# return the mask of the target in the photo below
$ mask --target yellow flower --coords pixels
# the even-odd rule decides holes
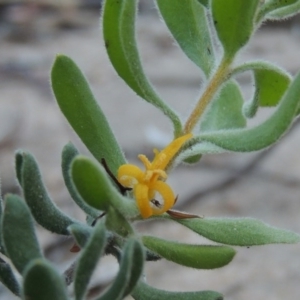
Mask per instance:
[[[127,164],[122,165],[118,170],[118,180],[124,187],[133,188],[133,193],[137,203],[138,207],[143,218],[147,218],[154,214],[161,214],[167,211],[174,205],[176,198],[174,193],[170,186],[165,181],[167,178],[166,168],[172,159],[180,149],[185,142],[192,137],[191,133],[173,140],[166,148],[159,152],[156,148],[154,151],[155,157],[151,163],[145,155],[138,155],[139,159],[141,160],[145,167],[144,171],[135,165]],[[155,200],[155,195],[159,193],[164,203]]]

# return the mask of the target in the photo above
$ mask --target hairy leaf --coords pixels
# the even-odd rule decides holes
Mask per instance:
[[[87,291],[88,284],[93,272],[96,267],[97,263],[103,252],[105,245],[106,241],[106,237],[105,228],[102,222],[98,222],[95,227],[91,237],[86,245],[83,249],[78,260],[75,272],[74,289],[75,295],[75,299],[78,300],[84,299],[84,297]]]
[[[17,195],[8,194],[5,199],[6,202],[3,219],[3,237],[6,251],[9,257],[18,271],[22,273],[29,262],[37,258],[41,258],[42,254],[35,233],[33,220],[31,216],[30,211],[25,202]]]
[[[124,0],[120,1],[110,0],[106,0],[103,9],[103,34],[104,36],[106,49],[111,62],[120,77],[141,97],[161,110],[165,115],[169,117],[173,124],[174,128],[174,132],[177,137],[181,130],[181,123],[179,118],[171,108],[167,106],[154,89],[145,74],[140,60],[135,37],[135,24],[137,4],[137,0]]]
[[[189,228],[195,232],[213,241],[224,244],[239,246],[251,246],[281,243],[296,243],[300,242],[300,236],[293,232],[269,226],[261,221],[250,218],[202,218],[204,219],[197,218],[193,219],[174,220]]]
[[[123,254],[121,258],[119,271],[115,280],[108,290],[100,297],[96,300],[109,300],[113,299],[116,300],[120,300],[124,298],[131,290],[135,285],[141,274],[143,268],[143,264],[144,256],[142,253],[142,247],[139,242],[133,239],[129,239],[124,247]]]
[[[144,245],[152,251],[155,252],[166,259],[185,266],[200,269],[210,269],[219,268],[224,266],[228,264],[233,258],[235,254],[235,250],[233,248],[225,246],[197,245],[185,244],[169,241],[154,237],[150,236],[143,236],[142,239]]]
[[[96,163],[90,159],[81,155],[75,158],[73,162],[71,172],[73,181],[75,185],[77,190],[83,199],[91,206],[97,209],[106,211],[110,205],[114,206],[118,210],[124,212],[124,210],[131,213],[125,209],[130,206],[130,211],[134,214],[138,214],[137,208],[135,208],[135,203],[122,196],[116,189],[113,185],[109,179],[107,174],[102,166]]]
[[[100,212],[87,204],[80,196],[73,184],[70,172],[71,172],[71,165],[75,157],[79,155],[79,153],[75,147],[72,143],[68,143],[63,149],[62,154],[62,172],[65,184],[72,198],[79,207],[87,214],[95,218],[99,216]]]
[[[157,289],[148,285],[144,282],[140,281],[134,290],[132,295],[135,300],[152,300],[156,299],[165,300],[223,300],[223,296],[217,292],[211,291],[206,291],[184,292],[174,292]]]
[[[62,112],[70,124],[86,146],[99,162],[104,157],[114,174],[119,166],[125,163],[125,158],[117,142],[104,114],[94,97],[87,81],[85,77],[75,63],[69,57],[62,55],[58,55],[52,68],[51,77],[52,88],[58,104]]]
[[[1,259],[0,260],[0,280],[3,284],[5,286],[14,294],[17,296],[19,296],[20,295],[21,289],[20,285],[15,276],[10,265]]]
[[[291,5],[285,6],[279,9],[277,9],[269,13],[266,17],[267,19],[272,20],[283,20],[291,17],[299,13],[300,9],[300,1],[298,0],[298,1]]]
[[[247,152],[260,150],[269,146],[276,142],[287,130],[293,121],[299,107],[300,97],[300,72],[294,80],[288,89],[277,107],[276,111],[265,121],[259,125],[248,129],[242,129],[218,131],[209,133],[204,133],[190,140],[190,145],[194,145],[203,142],[208,142],[213,144],[218,147],[231,151],[242,152],[247,151]]]
[[[214,56],[212,44],[206,16],[206,9],[195,0],[188,0],[184,1],[180,0],[157,0],[158,7],[162,16],[173,36],[181,48],[190,59],[203,70],[204,73],[208,78],[214,66]]]
[[[246,122],[245,118],[242,113],[242,108],[244,101],[240,89],[238,85],[235,81],[229,81],[223,86],[204,116],[202,121],[200,127],[201,132],[206,131],[220,130],[227,129],[242,128],[246,126]]]
[[[23,299],[26,300],[68,300],[67,291],[65,285],[61,276],[51,265],[51,264],[41,259],[37,259],[30,264],[26,269],[24,273],[23,292]]]
[[[90,226],[89,226],[81,224],[74,224],[70,226],[69,225],[68,229],[75,239],[77,244],[82,248],[85,247],[86,244],[90,238],[91,234],[92,236],[93,228]]]
[[[224,1],[216,0],[211,0],[212,10],[213,19],[216,31],[218,35],[219,39],[223,46],[226,58],[233,58],[237,51],[241,48],[247,43],[251,36],[254,30],[254,22],[256,15],[257,9],[260,3],[260,0],[253,0],[249,1],[241,0],[228,0]]]
[[[22,161],[21,166],[22,172],[21,181],[25,199],[30,209],[32,214],[37,222],[42,226],[48,230],[54,232],[58,234],[69,235],[67,228],[70,224],[77,223],[77,221],[72,219],[61,211],[58,208],[50,198],[44,185],[41,176],[37,163],[34,158],[30,153],[24,152],[18,152],[19,160],[22,156]]]

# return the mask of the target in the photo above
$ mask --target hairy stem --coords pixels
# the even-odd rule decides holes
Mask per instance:
[[[201,96],[195,107],[187,120],[185,125],[183,135],[191,132],[203,114],[206,108],[213,98],[213,97],[219,88],[222,83],[227,77],[232,60],[224,57],[215,73],[209,82],[204,92]]]

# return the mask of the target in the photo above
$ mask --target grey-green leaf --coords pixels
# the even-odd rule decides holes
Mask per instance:
[[[30,153],[18,151],[19,160],[22,156],[21,170],[22,168],[21,181],[25,199],[30,209],[32,214],[37,222],[43,227],[52,232],[59,234],[65,235],[69,235],[67,227],[74,223],[77,223],[77,221],[72,219],[61,211],[58,208],[54,203],[49,196],[47,191],[43,183],[41,175],[36,161]]]
[[[73,162],[71,172],[73,181],[77,190],[83,199],[91,206],[97,209],[106,211],[110,205],[114,206],[118,210],[126,213],[131,213],[138,216],[138,212],[134,202],[121,195],[119,191],[116,190],[112,183],[109,179],[107,174],[103,167],[90,159],[90,158],[80,155],[75,158]],[[130,206],[129,210],[126,209]]]
[[[162,111],[165,115],[169,117],[173,124],[175,135],[179,134],[182,126],[179,118],[173,110],[164,102],[153,88],[145,74],[140,60],[135,37],[135,24],[137,4],[137,0],[124,0],[120,1],[110,0],[106,0],[103,9],[103,33],[107,52],[112,64],[120,77],[141,97]]]
[[[140,281],[134,290],[132,295],[135,300],[157,300],[155,299],[164,300],[223,300],[223,296],[217,292],[211,291],[206,291],[184,292],[174,292],[157,289],[148,285],[144,282]]]
[[[85,247],[86,244],[90,238],[91,234],[92,236],[93,228],[90,226],[89,226],[81,224],[72,224],[72,225],[68,227],[68,229],[75,239],[77,244],[82,248]]]
[[[134,231],[132,227],[129,222],[125,219],[123,215],[119,213],[116,209],[110,206],[107,213],[106,220],[106,225],[108,229],[109,230],[116,233],[122,237],[126,237],[132,234],[134,234]]]
[[[139,241],[135,240],[133,240],[133,252],[132,256],[133,258],[133,262],[131,266],[131,271],[130,278],[127,284],[127,286],[123,294],[123,298],[132,292],[142,275],[144,264],[145,259],[145,255],[144,250],[142,245]]]
[[[119,300],[123,299],[126,294],[132,289],[141,274],[140,274],[143,264],[144,263],[140,260],[141,256],[139,255],[136,256],[138,260],[135,262],[135,256],[137,253],[137,249],[141,248],[141,246],[136,244],[139,243],[133,239],[129,239],[123,249],[123,254],[121,258],[119,271],[115,280],[108,290],[100,297],[96,300],[109,300],[113,299],[115,300]],[[137,265],[141,263],[141,266]]]
[[[67,290],[64,283],[62,278],[58,272],[53,268],[51,264],[46,261],[41,259],[37,259],[30,264],[26,269],[24,273],[23,291],[23,295],[22,299],[27,300],[70,300],[67,294]]]
[[[219,93],[216,98],[206,112],[200,125],[201,132],[206,131],[220,130],[229,129],[242,128],[246,126],[246,120],[242,113],[242,107],[244,103],[242,94],[238,85],[235,81],[231,80],[224,85]]]
[[[75,187],[72,181],[70,172],[71,168],[71,165],[75,157],[79,155],[78,151],[72,143],[68,143],[63,149],[62,154],[62,172],[65,184],[72,198],[79,207],[87,214],[95,218],[99,216],[100,212],[87,204],[80,196]]]
[[[261,7],[257,18],[257,21],[261,21],[268,13],[272,13],[273,11],[280,10],[283,8],[289,7],[298,2],[298,0],[268,0],[270,1],[266,1]]]
[[[228,264],[233,258],[235,254],[235,250],[233,248],[225,246],[199,245],[185,244],[166,240],[151,236],[143,236],[142,239],[144,245],[152,251],[158,254],[166,259],[171,261],[188,267],[200,269],[210,269],[219,268],[224,266]]]
[[[300,9],[300,1],[298,0],[297,2],[291,5],[286,6],[279,9],[277,9],[269,13],[266,17],[267,19],[272,20],[283,20],[291,17],[299,13]]]
[[[1,259],[0,260],[0,280],[3,284],[5,286],[14,294],[17,296],[19,296],[21,291],[21,288],[19,283],[14,274],[10,265]]]
[[[3,219],[3,236],[6,252],[16,268],[21,274],[27,265],[33,260],[37,258],[41,258],[42,254],[35,233],[33,220],[29,209],[24,201],[17,195],[8,194],[5,199],[5,207]]]
[[[200,135],[189,142],[192,144],[196,144],[202,141],[208,142],[226,150],[239,152],[250,151],[256,151],[267,147],[279,140],[289,127],[293,121],[299,107],[300,97],[300,72],[293,81],[280,102],[275,112],[265,121],[259,125],[248,129],[239,129],[213,132],[200,134]]]
[[[226,58],[232,59],[239,49],[243,47],[249,40],[255,28],[254,25],[257,10],[260,4],[260,0],[253,0],[249,1],[241,0],[228,0],[224,1],[216,0],[211,0],[212,13],[213,17],[214,25],[220,41],[223,46]]]
[[[69,57],[62,55],[58,55],[52,68],[51,76],[52,88],[58,104],[61,110],[70,124],[86,146],[98,161],[104,158],[114,174],[119,166],[125,163],[125,158],[117,142],[104,114],[94,97],[87,81],[85,77],[75,63]]]
[[[91,237],[87,244],[83,249],[77,262],[75,273],[74,287],[75,299],[78,300],[84,299],[90,279],[99,259],[102,255],[105,246],[106,240],[106,236],[104,224],[102,222],[98,222],[95,227]]]
[[[207,78],[209,76],[214,66],[214,57],[213,48],[210,36],[206,14],[206,10],[202,4],[201,6],[197,0],[188,0],[184,1],[180,0],[157,0],[158,7],[163,18],[176,41],[187,56],[197,65],[202,69]]]
[[[208,239],[219,243],[238,246],[251,246],[281,243],[300,243],[300,235],[293,232],[269,226],[261,221],[250,218],[207,218],[199,219],[194,219],[176,220],[176,221]]]

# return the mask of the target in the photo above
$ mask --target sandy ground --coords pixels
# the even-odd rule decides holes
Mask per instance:
[[[57,204],[65,211],[83,220],[84,216],[72,204],[63,185],[60,169],[60,155],[62,147],[70,140],[86,154],[86,150],[72,131],[58,109],[49,87],[49,70],[56,54],[63,53],[72,57],[88,77],[96,97],[107,115],[113,129],[129,160],[134,162],[138,153],[150,153],[153,147],[163,147],[171,138],[171,128],[169,123],[157,110],[138,98],[117,76],[107,58],[103,44],[97,14],[91,14],[87,27],[66,31],[58,30],[48,24],[37,28],[35,39],[20,43],[3,37],[0,46],[0,166],[3,193],[18,191],[14,177],[13,162],[14,151],[19,148],[30,150],[38,160],[47,186]],[[181,167],[171,176],[170,181],[180,196],[178,204],[187,211],[215,217],[230,216],[234,217],[247,216],[258,218],[272,225],[300,232],[300,142],[300,128],[296,125],[290,133],[266,155],[258,159],[258,153],[213,155],[206,156],[197,166],[191,168]],[[219,270],[209,271],[190,270],[165,261],[147,264],[146,272],[149,283],[160,288],[172,290],[216,290],[223,293],[228,300],[248,300],[252,299],[293,300],[300,297],[300,245],[272,245],[264,247],[237,248],[238,254],[231,264]],[[138,37],[145,68],[153,83],[165,99],[185,118],[199,94],[201,77],[197,68],[174,45],[162,23],[154,15],[143,15],[139,20]],[[296,24],[292,27],[265,28],[259,31],[248,49],[241,54],[243,59],[263,58],[275,62],[295,75],[300,68],[299,50],[300,46],[300,29]],[[142,231],[175,240],[194,243],[204,241],[200,237],[172,222],[152,222],[140,225]],[[39,238],[49,258],[59,264],[59,268],[64,269],[73,259],[68,251],[71,241],[62,240],[39,229]],[[105,282],[111,278],[117,269],[113,260],[106,258],[94,279],[94,283]],[[237,176],[230,185],[218,186],[255,160],[253,167],[242,176]],[[251,84],[246,77],[240,79],[246,96],[251,90]],[[14,299],[0,287],[0,297],[4,300]],[[192,196],[203,191],[202,196]]]

